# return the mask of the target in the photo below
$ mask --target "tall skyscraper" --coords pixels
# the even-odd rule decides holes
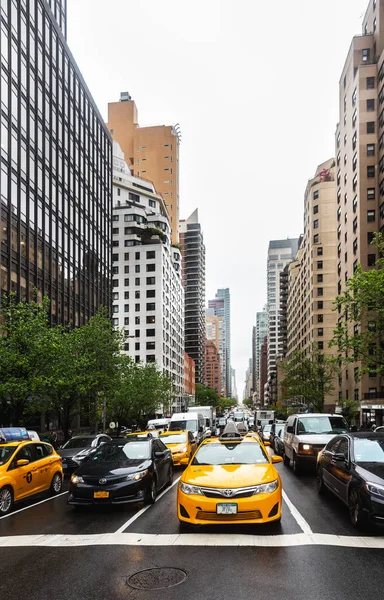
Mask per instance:
[[[108,121],[107,126],[114,140],[119,143],[132,174],[153,182],[157,192],[163,196],[169,215],[173,242],[178,242],[179,208],[179,149],[180,131],[178,126],[163,126],[140,127],[138,123],[138,113],[136,105],[127,91],[120,95],[120,102],[108,103]]]
[[[219,317],[224,317],[225,327],[226,360],[226,385],[228,397],[232,397],[232,383],[231,360],[231,341],[230,318],[230,292],[229,288],[217,289],[215,299],[208,301],[208,308],[213,310],[215,315]]]
[[[267,283],[268,339],[268,386],[267,403],[275,403],[277,396],[277,378],[276,359],[282,349],[281,339],[279,341],[279,319],[280,297],[280,273],[284,268],[296,255],[298,244],[298,239],[289,239],[270,241],[268,250]]]
[[[15,291],[18,298],[30,300],[36,287],[39,300],[45,294],[51,298],[50,317],[52,322],[69,323],[75,326],[85,323],[101,304],[110,308],[111,290],[112,140],[66,42],[66,0],[35,1],[1,2],[1,153],[0,252],[1,293]]]
[[[363,19],[362,34],[353,38],[339,82],[339,122],[336,129],[336,187],[338,227],[337,268],[338,275],[337,292],[342,293],[346,287],[346,282],[353,274],[358,263],[365,271],[373,268],[378,255],[377,249],[370,244],[375,231],[383,231],[384,221],[384,0],[370,0],[367,11]],[[354,377],[354,372],[359,370],[360,364],[355,362],[343,370],[338,391],[340,399],[353,398],[362,404],[363,411],[371,409],[384,395],[384,390],[379,377],[371,377],[367,373],[360,379]]]
[[[198,218],[198,213],[197,209],[185,220],[180,221],[179,229],[183,263],[182,278],[185,294],[185,352],[195,361],[196,383],[204,383],[205,330],[205,248],[200,224]]]
[[[252,326],[252,356],[251,360],[252,368],[251,372],[252,382],[251,384],[252,394],[255,394],[257,397],[257,356],[256,358],[257,352],[257,331],[256,326]]]
[[[261,360],[262,346],[264,342],[264,339],[267,334],[268,328],[268,317],[267,306],[265,306],[262,311],[256,313],[256,346],[255,350],[256,356],[256,386],[255,390],[259,400],[260,400],[260,389],[261,367]]]
[[[181,410],[184,400],[184,295],[181,278],[181,253],[179,249],[171,246],[169,221],[162,197],[157,194],[153,185],[131,174],[118,143],[114,142],[113,197],[113,278],[112,282],[113,296],[113,325],[124,331],[125,339],[124,351],[136,362],[156,363],[166,376],[173,380],[175,388],[173,411]]]
[[[330,159],[317,167],[314,177],[308,181],[304,198],[304,232],[295,258],[288,266],[288,289],[286,314],[287,318],[287,357],[291,358],[295,352],[302,352],[308,355],[319,352],[325,354],[336,351],[329,349],[328,342],[332,339],[337,319],[337,313],[334,309],[334,300],[337,293],[337,233],[338,223],[336,218],[335,159]],[[337,394],[325,398],[326,411],[334,411]]]
[[[223,397],[227,397],[226,382],[226,352],[225,329],[225,324],[224,317],[213,316],[206,316],[206,339],[214,342],[218,351],[220,359],[220,375],[221,379],[220,394]],[[208,313],[214,310],[208,309],[207,312]]]
[[[214,341],[206,340],[205,345],[205,384],[211,389],[215,390],[220,397],[221,393],[220,356],[218,350]]]

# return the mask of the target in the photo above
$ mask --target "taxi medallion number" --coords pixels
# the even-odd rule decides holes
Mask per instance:
[[[98,492],[94,492],[94,498],[109,498],[109,492],[107,491],[96,491]]]
[[[237,508],[238,508],[237,504],[231,503],[219,503],[221,504],[217,504],[216,509],[217,514],[227,515],[236,514],[237,512]]]

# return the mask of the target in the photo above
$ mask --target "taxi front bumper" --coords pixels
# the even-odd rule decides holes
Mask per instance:
[[[281,519],[282,501],[282,497],[281,484],[274,492],[253,495],[245,498],[238,498],[234,497],[228,498],[210,498],[201,495],[185,494],[178,486],[177,501],[177,509],[179,521],[196,525],[204,525],[236,523],[243,523],[247,524],[272,522]],[[237,508],[235,514],[218,514],[217,504],[235,504]]]

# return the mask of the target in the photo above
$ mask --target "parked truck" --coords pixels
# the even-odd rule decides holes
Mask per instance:
[[[209,406],[196,406],[188,408],[188,412],[197,412],[203,415],[205,420],[205,424],[206,428],[211,430],[212,434],[216,427],[216,408]]]

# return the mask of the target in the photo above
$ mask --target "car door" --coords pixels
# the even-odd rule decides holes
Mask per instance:
[[[335,449],[338,443],[340,438],[336,437],[330,441],[324,449],[323,449],[320,461],[322,472],[323,479],[326,485],[333,491],[335,491],[335,484],[332,472],[331,471],[332,460],[333,460]]]
[[[350,447],[350,443],[348,437],[342,437],[337,443],[334,448],[334,452],[330,466],[331,475],[334,487],[336,493],[344,502],[348,502],[348,485],[351,478]]]
[[[168,462],[168,455],[166,446],[158,439],[153,439],[153,457],[157,474],[158,480],[158,487],[161,488],[164,484],[166,479]],[[158,456],[155,456],[155,453],[162,453]]]
[[[14,483],[14,497],[15,501],[19,500],[32,494],[38,492],[41,488],[41,479],[39,482],[39,477],[38,470],[35,463],[36,453],[33,444],[25,444],[17,452],[8,469],[9,474],[12,478]],[[21,466],[17,466],[18,460],[29,460],[28,464]]]
[[[292,459],[293,457],[292,445],[297,419],[294,417],[290,417],[287,422],[287,425],[284,436],[284,451],[288,458]]]
[[[51,455],[53,450],[48,454],[50,447],[48,444],[39,443],[35,443],[34,447],[36,454],[36,459],[34,465],[34,470],[33,472],[35,475],[39,485],[39,490],[44,490],[49,488],[52,480],[53,474],[51,476],[51,467],[52,459]]]

